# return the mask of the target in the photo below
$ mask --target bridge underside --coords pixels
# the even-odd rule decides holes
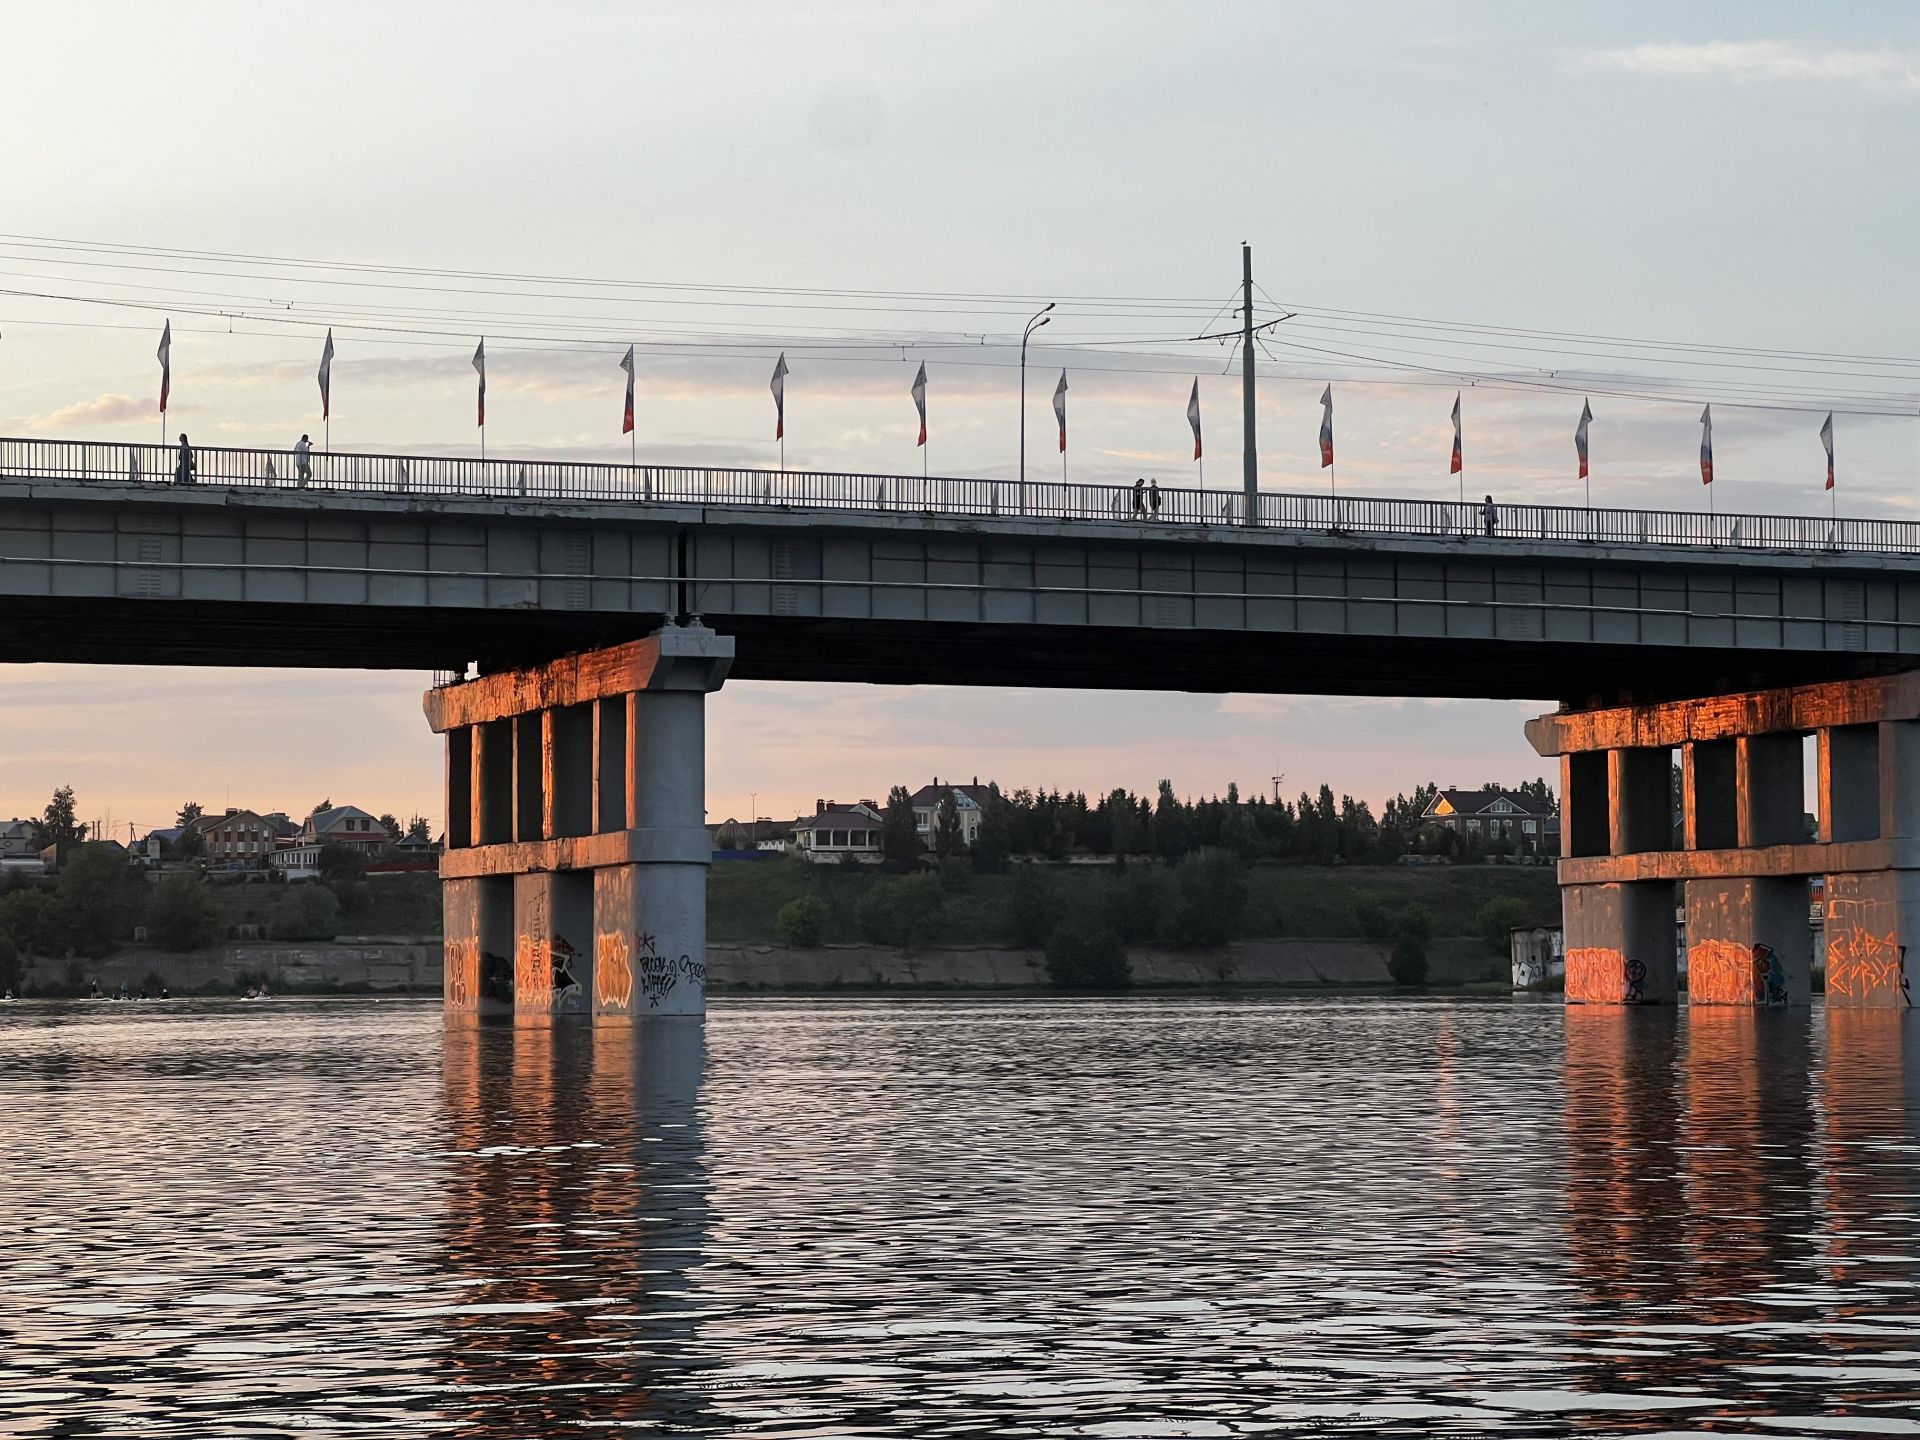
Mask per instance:
[[[707,613],[704,622],[737,641],[734,679],[1180,691],[1555,700],[1583,704],[1669,699],[1895,673],[1912,664],[1887,655],[1589,644],[1468,638],[916,621]],[[459,670],[476,660],[484,672],[544,663],[559,656],[641,638],[662,618],[566,611],[311,605],[295,607],[208,601],[14,596],[0,631],[0,663],[39,662],[313,668]]]

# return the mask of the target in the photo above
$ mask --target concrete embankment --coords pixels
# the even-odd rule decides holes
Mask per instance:
[[[83,974],[109,989],[125,983],[137,991],[151,972],[175,989],[231,991],[260,976],[285,989],[341,988],[435,993],[441,986],[442,950],[439,940],[370,938],[337,943],[244,943],[182,954],[136,948],[99,962],[80,962]],[[710,986],[715,993],[865,988],[897,990],[1018,989],[1046,987],[1043,956],[1037,951],[934,946],[907,953],[876,946],[838,945],[805,950],[753,945],[714,945],[708,951]],[[1135,984],[1147,987],[1381,985],[1390,983],[1385,946],[1355,941],[1253,941],[1199,953],[1139,948],[1129,953]],[[36,969],[49,980],[65,974],[66,962],[41,960]]]

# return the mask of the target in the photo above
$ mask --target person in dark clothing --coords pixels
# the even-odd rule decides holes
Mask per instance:
[[[191,484],[195,482],[196,462],[194,454],[186,435],[183,431],[180,435],[175,469],[174,484]]]
[[[1161,507],[1161,498],[1156,479],[1149,481],[1147,494],[1151,511],[1154,517],[1158,517]]]
[[[1485,498],[1482,510],[1482,516],[1484,532],[1487,537],[1495,536],[1498,514],[1490,493]]]
[[[1146,513],[1144,498],[1145,480],[1137,477],[1133,490],[1133,512],[1136,517],[1143,517]]]

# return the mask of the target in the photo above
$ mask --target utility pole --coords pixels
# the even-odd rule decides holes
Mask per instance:
[[[1243,363],[1243,482],[1245,505],[1245,524],[1258,525],[1258,467],[1256,442],[1255,395],[1255,366],[1251,250],[1248,242],[1243,242],[1243,298],[1242,317]]]

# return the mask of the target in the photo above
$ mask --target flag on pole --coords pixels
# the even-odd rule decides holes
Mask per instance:
[[[170,355],[171,343],[170,318],[163,323],[163,332],[157,352],[157,356],[162,370],[159,404],[160,413],[164,416],[168,406],[170,390]]]
[[[1202,458],[1202,436],[1200,403],[1197,376],[1193,382],[1186,414],[1193,432],[1194,444],[1193,458],[1197,461]]]
[[[1703,410],[1701,421],[1703,428],[1700,453],[1700,463],[1703,485],[1710,485],[1713,479],[1712,431],[1711,426],[1711,408],[1709,403]]]
[[[1589,402],[1583,399],[1583,409],[1576,431],[1575,438],[1578,461],[1578,478],[1585,479],[1589,477],[1589,428],[1592,417]]]
[[[631,345],[620,363],[620,367],[626,374],[626,381],[622,433],[631,433],[635,426],[635,347]]]
[[[1057,421],[1059,438],[1059,451],[1064,454],[1067,448],[1066,399],[1068,388],[1067,371],[1063,368],[1053,399],[1053,406]]]
[[[919,432],[916,444],[924,447],[927,442],[926,409],[925,397],[927,381],[924,362],[921,362],[915,379],[911,388],[911,392],[919,415]]]
[[[330,418],[330,367],[335,354],[333,338],[329,327],[323,349],[318,375],[318,381],[323,409],[323,421]]]
[[[485,415],[486,374],[484,348],[484,338],[482,338],[475,352],[472,363],[478,374],[477,409],[477,425],[484,427]]]
[[[1833,431],[1833,413],[1829,412],[1819,432],[1826,453],[1827,463],[1825,489],[1830,491],[1835,488],[1835,477]]]
[[[1451,415],[1453,427],[1453,443],[1449,473],[1458,474],[1463,470],[1462,421],[1461,395],[1458,391]]]
[[[1320,434],[1321,468],[1331,467],[1334,462],[1333,429],[1333,403],[1330,382],[1326,387],[1321,398],[1324,413]]]
[[[770,388],[776,407],[776,440],[782,440],[784,436],[784,382],[789,370],[782,350],[779,355],[771,377]]]

